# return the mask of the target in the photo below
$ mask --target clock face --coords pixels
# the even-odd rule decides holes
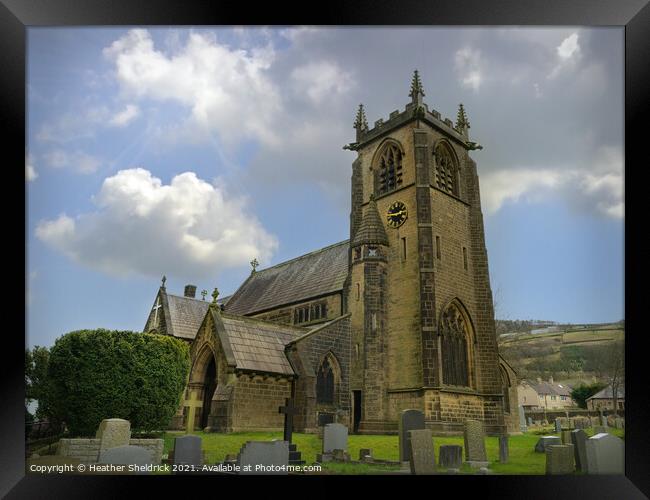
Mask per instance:
[[[406,220],[408,215],[406,206],[403,202],[397,201],[390,205],[388,209],[387,214],[388,225],[392,227],[396,228],[402,225]]]

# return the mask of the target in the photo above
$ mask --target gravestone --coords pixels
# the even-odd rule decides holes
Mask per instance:
[[[469,419],[465,421],[464,437],[465,453],[466,461],[473,466],[487,466],[487,458],[485,446],[485,436],[482,421]]]
[[[441,445],[439,451],[439,462],[440,466],[445,468],[452,469],[460,469],[462,462],[462,446],[458,445]]]
[[[561,431],[561,438],[562,444],[572,444],[571,435],[571,431],[565,429]]]
[[[128,465],[135,465],[141,467],[149,465],[154,465],[154,461],[153,452],[145,448],[137,446],[126,445],[107,449],[101,452],[99,457],[98,464]],[[149,474],[149,471],[141,471],[137,470],[131,472],[127,469],[124,473]]]
[[[500,435],[499,438],[499,463],[507,463],[509,459],[509,439],[507,435]]]
[[[284,475],[288,474],[287,468],[289,461],[289,442],[277,440],[275,441],[249,441],[242,447],[236,463],[240,468],[240,474]]]
[[[325,425],[323,437],[323,453],[333,452],[335,450],[342,450],[347,451],[348,445],[348,428],[342,424],[336,423],[332,423]]]
[[[624,442],[619,438],[607,433],[599,433],[586,440],[587,469],[589,474],[624,474]]]
[[[532,417],[529,416],[527,420],[528,424],[528,426],[532,426],[533,425],[533,421]]]
[[[102,420],[96,433],[96,438],[100,440],[100,453],[107,449],[130,445],[129,444],[131,436],[130,422],[127,420],[115,418]]]
[[[430,429],[421,429],[419,430],[413,430],[409,431],[410,437],[410,446],[411,450],[410,465],[412,474],[418,475],[435,474],[435,453],[433,443],[432,434]]]
[[[562,445],[560,438],[556,436],[542,436],[538,441],[535,446],[535,450],[533,451],[540,453],[544,453],[547,447],[551,445]]]
[[[555,419],[555,432],[560,433],[562,430],[562,423],[560,417],[559,417]]]
[[[624,419],[620,417],[616,417],[615,420],[615,428],[620,429],[624,428]]]
[[[199,436],[191,435],[184,436],[175,438],[174,445],[173,464],[178,465],[193,465],[198,466],[202,465],[202,441]]]
[[[589,417],[590,421],[590,427],[594,427],[598,425],[600,425],[600,421],[599,417],[593,416],[591,416]]]
[[[607,418],[603,413],[601,410],[600,415],[600,425],[606,427],[608,426],[608,423]]]
[[[598,425],[594,426],[594,434],[605,433],[609,433],[609,429],[607,426],[603,426]]]
[[[411,410],[402,410],[399,421],[398,429],[399,437],[399,459],[402,463],[410,460],[410,447],[409,443],[410,435],[407,433],[412,430],[420,430],[425,428],[424,417],[424,413],[418,410]]]
[[[527,431],[527,427],[525,414],[524,410],[523,405],[519,405],[519,422],[520,430],[521,432],[525,432]]]
[[[571,430],[571,435],[572,443],[574,447],[574,457],[576,466],[576,470],[583,472],[588,472],[587,466],[586,451],[586,444],[587,436],[583,429],[577,429],[572,431]]]
[[[359,452],[359,460],[362,461],[372,461],[372,449],[366,449],[362,448]]]
[[[553,445],[547,446],[545,451],[546,455],[546,474],[552,475],[561,474],[571,474],[575,471],[574,464],[574,448],[572,444],[568,444],[566,445]]]
[[[610,427],[615,427],[616,417],[613,415],[608,415],[607,418],[607,425]]]

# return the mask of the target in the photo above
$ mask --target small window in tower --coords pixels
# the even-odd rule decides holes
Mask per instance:
[[[404,261],[406,260],[407,252],[406,239],[404,236],[402,239],[401,237],[402,247],[402,260]]]
[[[378,251],[376,247],[368,247],[368,255],[369,257],[373,257],[378,255]]]
[[[463,257],[464,269],[467,270],[468,270],[468,265],[467,248],[465,247],[463,247]]]
[[[436,256],[439,261],[441,258],[441,250],[440,237],[438,236],[436,236]]]

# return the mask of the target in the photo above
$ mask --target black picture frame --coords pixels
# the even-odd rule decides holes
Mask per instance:
[[[642,274],[646,250],[640,177],[648,162],[640,155],[646,140],[644,125],[649,116],[650,62],[650,7],[647,0],[523,0],[365,1],[319,3],[316,10],[305,4],[299,8],[287,2],[284,11],[274,2],[252,7],[249,3],[157,0],[138,1],[94,0],[0,0],[0,117],[5,125],[6,152],[5,169],[16,175],[12,181],[24,183],[24,174],[19,166],[24,161],[26,30],[28,26],[149,25],[445,25],[565,25],[621,26],[625,28],[625,104],[626,214],[625,249],[626,279],[626,476],[545,476],[441,476],[436,478],[394,477],[352,478],[382,488],[387,480],[428,480],[416,487],[434,488],[444,483],[463,492],[467,486],[480,488],[482,495],[524,498],[643,498],[650,493],[650,432],[647,425],[650,421],[642,310],[645,297]],[[24,476],[24,370],[23,361],[24,338],[19,333],[20,323],[12,328],[6,321],[3,350],[4,367],[0,449],[2,453],[0,493],[8,498],[113,497],[143,478],[59,476]],[[164,488],[169,492],[170,477],[156,482],[148,478],[146,488]],[[294,494],[312,494],[313,486],[297,484]],[[202,485],[220,489],[214,478],[201,478]],[[24,255],[15,243],[4,247],[17,253],[17,263]],[[25,296],[14,292],[17,311]],[[12,214],[17,204],[10,201],[5,213]],[[27,230],[17,222],[16,235]],[[7,303],[5,315],[10,316],[13,309]]]

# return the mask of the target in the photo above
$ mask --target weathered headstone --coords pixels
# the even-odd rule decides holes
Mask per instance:
[[[509,459],[509,439],[507,435],[500,435],[499,438],[499,463],[507,463]]]
[[[617,418],[613,415],[608,415],[607,418],[607,425],[610,427],[615,427],[616,419]]]
[[[462,464],[462,446],[458,445],[441,445],[439,449],[439,461],[440,467],[451,469],[459,469]]]
[[[624,428],[624,419],[620,417],[616,417],[615,420],[615,428],[620,429]]]
[[[185,436],[175,438],[174,445],[173,463],[176,465],[191,465],[198,466],[202,465],[202,441],[200,437],[195,435],[187,435]]]
[[[624,466],[624,442],[619,438],[607,433],[599,433],[586,440],[587,469],[589,474],[624,474],[625,471]]]
[[[527,418],[528,426],[532,426],[533,424],[533,420],[531,416],[530,416]]]
[[[556,436],[542,436],[538,441],[535,446],[535,450],[533,451],[540,453],[544,453],[547,447],[551,445],[562,445],[560,438]]]
[[[435,474],[435,453],[433,443],[432,434],[430,429],[421,429],[419,430],[413,430],[409,431],[410,437],[410,441],[411,455],[410,459],[411,473],[418,475]]]
[[[562,425],[561,418],[559,417],[555,419],[555,432],[560,433],[562,430]]]
[[[608,426],[608,423],[607,418],[603,413],[601,410],[600,415],[600,425],[606,427]]]
[[[605,426],[598,425],[594,426],[594,436],[595,434],[604,433],[609,433],[609,427]]]
[[[546,455],[546,474],[570,474],[575,471],[574,464],[574,452],[572,443],[565,445],[553,445],[547,446],[545,451]]]
[[[561,432],[561,438],[562,444],[572,444],[571,437],[571,431],[564,428]]]
[[[571,435],[572,443],[574,446],[574,457],[576,466],[576,470],[583,472],[588,472],[587,466],[586,449],[586,444],[587,436],[583,429],[577,429],[572,431],[571,430]]]
[[[342,450],[347,451],[348,445],[348,428],[342,424],[336,423],[325,424],[323,438],[323,453],[333,452],[335,450]]]
[[[145,448],[137,446],[126,445],[107,449],[101,452],[98,461],[99,464],[125,465],[127,466],[132,465],[139,468],[154,464],[153,452]],[[125,473],[148,474],[151,471],[141,470],[128,471],[128,468]]]
[[[527,431],[527,427],[525,414],[524,410],[523,405],[519,405],[519,422],[520,430],[521,432],[525,432]]]
[[[485,436],[482,421],[469,419],[465,421],[464,438],[465,456],[466,460],[470,465],[478,467],[483,466],[487,466],[487,457],[485,445]]]
[[[410,460],[410,449],[409,440],[410,438],[409,431],[414,430],[425,429],[424,413],[418,410],[405,410],[401,413],[398,425],[399,431],[399,458],[402,463]]]
[[[289,460],[289,443],[286,441],[248,441],[241,449],[238,459],[241,474],[285,475],[289,474],[287,468]]]
[[[372,449],[366,449],[362,448],[359,452],[359,460],[362,461],[372,461]]]
[[[96,438],[100,440],[100,453],[106,449],[129,445],[131,435],[130,422],[127,420],[115,418],[102,420],[96,433]]]

